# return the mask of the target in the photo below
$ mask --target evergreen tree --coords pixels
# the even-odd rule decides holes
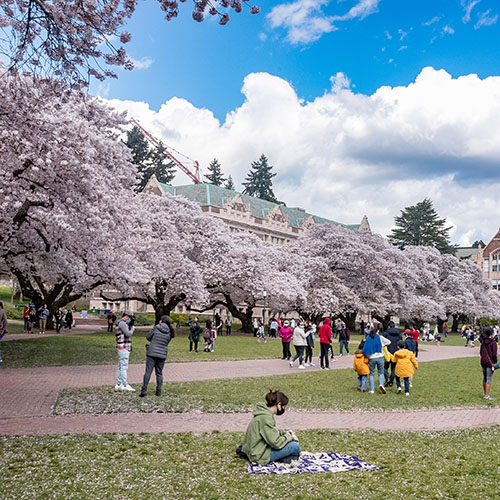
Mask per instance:
[[[407,246],[431,246],[436,248],[442,253],[456,254],[456,246],[451,245],[449,234],[451,226],[446,227],[446,219],[440,219],[434,208],[431,200],[427,198],[413,206],[407,207],[402,211],[400,216],[395,217],[395,227],[388,239],[395,245],[402,249]]]
[[[160,183],[170,184],[175,176],[176,170],[176,166],[165,154],[166,148],[161,143],[151,151],[151,163],[149,171],[147,171],[143,179],[145,186],[151,176],[154,174]]]
[[[224,187],[227,189],[234,190],[235,188],[235,186],[231,175],[229,175],[225,185]]]
[[[272,178],[276,176],[276,173],[271,172],[273,167],[269,165],[266,156],[262,154],[258,161],[252,162],[250,171],[245,179],[246,182],[242,182],[245,187],[243,193],[273,202],[278,203],[278,201],[273,192],[272,187]]]
[[[206,181],[212,184],[219,186],[223,184],[227,180],[223,176],[221,166],[215,157],[210,164],[207,170],[211,173],[205,175]]]
[[[162,145],[152,148],[143,132],[135,126],[127,132],[127,138],[126,145],[131,149],[132,153],[133,163],[137,166],[138,172],[138,181],[134,188],[137,193],[142,191],[153,174],[155,174],[158,180],[163,183],[169,183],[175,177],[175,167],[173,163],[167,159],[164,153],[165,149]]]

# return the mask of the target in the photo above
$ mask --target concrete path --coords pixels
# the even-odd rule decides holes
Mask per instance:
[[[2,382],[0,389],[0,434],[56,433],[73,432],[110,432],[116,430],[118,422],[127,422],[128,432],[166,432],[222,430],[243,430],[252,416],[248,414],[135,414],[52,416],[51,411],[61,389],[109,385],[114,385],[116,365],[87,365],[85,366],[4,369],[0,371]],[[489,425],[500,422],[500,408],[469,410],[444,410],[397,412],[389,412],[390,418],[386,418],[387,412],[370,412],[363,416],[363,412],[342,412],[320,413],[288,412],[280,425],[298,428],[347,428],[351,429],[366,428],[369,420],[371,428],[391,428],[426,429],[457,428],[475,425]],[[320,368],[312,367],[301,372],[296,367],[292,369],[285,360],[265,360],[219,361],[208,362],[167,363],[164,371],[165,381],[190,381],[245,377],[256,377],[292,373],[306,373]],[[419,362],[432,361],[462,357],[478,356],[478,348],[470,349],[462,347],[426,345],[419,355]],[[129,383],[140,383],[145,369],[143,364],[129,366]],[[332,363],[333,369],[352,368],[352,356],[345,356]]]

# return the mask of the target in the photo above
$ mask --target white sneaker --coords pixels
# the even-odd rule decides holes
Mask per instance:
[[[293,367],[294,366],[294,362],[292,361],[289,362],[290,367]]]
[[[122,390],[126,391],[130,391],[135,392],[135,389],[128,384],[126,386],[122,386]]]
[[[370,394],[374,394],[374,390],[370,390],[369,392]]]
[[[408,396],[411,395],[407,392],[406,391],[405,396]]]
[[[304,366],[307,367],[311,366],[311,364],[309,363],[305,363]]]
[[[311,362],[310,365],[311,366],[317,366],[315,364]]]
[[[299,365],[299,367],[297,368],[304,370],[305,368],[305,366],[303,365]]]
[[[123,385],[119,384],[116,384],[115,387],[115,391],[118,391],[123,390]]]

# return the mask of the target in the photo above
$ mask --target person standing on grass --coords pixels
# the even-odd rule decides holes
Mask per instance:
[[[282,360],[286,360],[284,359],[291,360],[290,343],[293,336],[293,331],[289,324],[288,320],[284,320],[283,326],[280,330],[279,335],[282,341],[282,345],[283,355]]]
[[[163,381],[163,368],[167,357],[169,341],[176,335],[173,327],[171,318],[167,315],[163,315],[159,324],[149,331],[145,338],[151,343],[146,346],[146,367],[141,391],[139,396],[144,398],[147,394],[147,389],[152,372],[154,367],[156,377],[156,396],[161,396],[161,392]]]
[[[1,342],[3,337],[7,331],[7,317],[4,309],[3,308],[3,304],[4,303],[0,302],[0,362],[4,361],[3,360],[2,357]]]
[[[313,356],[314,342],[315,339],[314,334],[315,330],[311,322],[307,322],[305,329],[305,332],[307,336],[306,338],[307,346],[306,344],[305,366],[315,366],[312,360]]]
[[[107,316],[107,332],[112,332],[113,330],[113,326],[115,322],[117,319],[116,315],[111,311],[110,311]]]
[[[278,327],[278,323],[275,318],[272,318],[269,326],[270,332],[269,336],[272,338],[277,338]]]
[[[367,381],[369,373],[369,360],[363,353],[363,349],[365,342],[363,339],[355,353],[353,364],[353,369],[357,372],[358,376],[357,390],[363,393],[366,392],[367,386]]]
[[[258,321],[257,338],[258,336],[257,342],[260,343],[262,339],[265,342],[263,343],[267,343],[267,339],[265,337],[265,329],[263,324],[259,319]]]
[[[411,334],[412,338],[415,343],[415,357],[418,357],[419,339],[419,330],[415,327],[413,327],[411,331]]]
[[[298,459],[300,455],[300,447],[297,436],[292,430],[281,430],[276,427],[275,415],[283,415],[289,400],[287,396],[280,391],[271,391],[265,397],[267,403],[257,403],[253,413],[253,417],[246,431],[241,447],[241,452],[252,463],[266,464],[278,461],[288,463]]]
[[[258,322],[257,318],[254,318],[253,321],[254,337],[258,336],[257,335],[258,326]]]
[[[343,356],[343,347],[345,347],[348,356],[350,354],[349,349],[348,342],[350,339],[349,331],[345,323],[341,322],[341,327],[338,331],[338,335],[340,347],[340,356]]]
[[[388,348],[389,353],[392,355],[397,351],[398,347],[398,342],[403,340],[401,332],[398,328],[395,327],[395,323],[390,320],[388,329],[383,333],[383,336],[390,341]],[[395,374],[395,369],[396,365],[392,362],[386,362],[384,367],[388,374],[389,366],[391,370],[389,379],[386,385],[392,387],[394,382]]]
[[[226,330],[226,334],[227,336],[231,335],[232,320],[230,316],[227,316],[225,322]]]
[[[409,397],[410,380],[414,373],[414,368],[418,370],[418,363],[413,352],[407,349],[404,341],[400,340],[397,345],[398,349],[393,356],[391,354],[391,362],[396,362],[396,367],[395,371],[396,375],[397,392],[402,393],[401,382],[400,378],[404,378],[405,395]]]
[[[200,335],[202,331],[197,315],[192,322],[191,320],[189,339],[189,351],[192,352],[194,347],[194,352],[197,352]]]
[[[136,391],[128,383],[127,375],[130,353],[132,349],[131,342],[131,338],[135,330],[133,326],[129,327],[129,323],[133,323],[134,317],[133,312],[127,310],[123,313],[122,317],[115,322],[115,326],[116,348],[118,356],[118,365],[117,369],[115,390],[132,391]]]
[[[305,348],[307,345],[307,335],[304,329],[304,324],[301,319],[298,326],[294,330],[292,339],[296,354],[290,362],[290,367],[294,367],[294,361],[299,358],[299,369],[305,369],[303,358]]]
[[[324,319],[324,322],[319,331],[320,345],[320,361],[321,369],[329,370],[329,348],[331,347],[332,337],[332,330],[330,326],[330,318],[328,317]]]
[[[375,378],[375,369],[378,369],[379,383],[379,389],[382,394],[386,394],[386,390],[384,386],[384,360],[383,345],[390,345],[390,341],[384,337],[379,335],[378,330],[372,329],[365,342],[363,349],[363,354],[369,358],[369,382],[370,388],[369,393],[374,394]]]
[[[493,338],[493,330],[490,328],[486,328],[481,338],[480,357],[480,361],[483,372],[483,388],[484,392],[483,399],[489,401],[495,400],[490,395],[490,390],[492,381],[492,377],[495,370],[495,366],[498,362],[497,353],[497,345]]]
[[[50,314],[50,312],[45,303],[39,311],[39,333],[42,334],[46,334],[46,328],[47,320]]]

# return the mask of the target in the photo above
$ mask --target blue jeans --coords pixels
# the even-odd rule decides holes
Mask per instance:
[[[340,343],[340,355],[344,354],[343,353],[343,349],[344,345],[347,352],[348,355],[349,353],[348,341],[346,340],[341,340]]]
[[[127,377],[127,373],[130,353],[127,349],[121,349],[117,351],[118,355],[118,365],[116,379],[116,384],[125,386],[128,385]]]
[[[360,386],[360,390],[365,391],[366,391],[367,386],[368,376],[366,375],[358,375],[358,386]]]
[[[215,340],[216,340],[215,338],[211,338],[211,346],[210,348],[211,352],[214,352]]]
[[[270,463],[292,455],[295,456],[300,456],[300,447],[299,443],[295,441],[291,441],[285,445],[282,449],[278,450],[274,449],[271,449],[271,454]]]
[[[369,377],[370,391],[374,391],[375,379],[375,368],[377,367],[379,378],[379,385],[382,386],[384,385],[384,357],[382,356],[378,358],[369,359],[369,368],[370,372]]]
[[[410,381],[409,377],[406,377],[402,380],[404,380],[405,393],[409,393],[409,385]],[[396,375],[396,384],[399,389],[401,386],[401,382],[400,377],[397,377]]]

